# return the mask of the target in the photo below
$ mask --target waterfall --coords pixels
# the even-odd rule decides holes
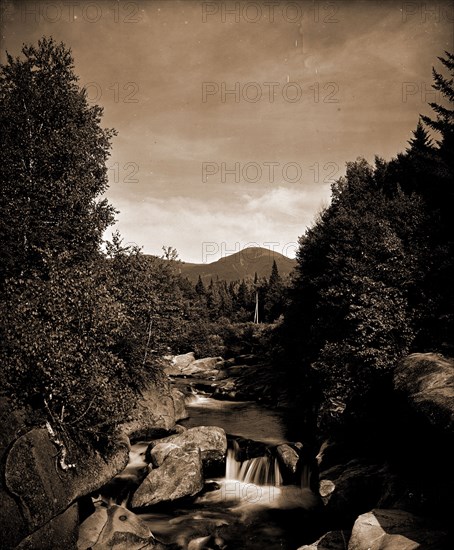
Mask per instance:
[[[265,485],[278,486],[282,485],[282,476],[280,471],[278,462],[275,457],[265,456],[247,459],[242,462],[236,461],[236,452],[235,448],[229,448],[227,452],[226,467],[226,479],[231,480],[236,480],[257,485]]]

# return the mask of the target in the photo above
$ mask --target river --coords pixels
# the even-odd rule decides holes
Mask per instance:
[[[285,419],[279,412],[268,410],[255,402],[221,401],[200,393],[189,393],[186,400],[189,417],[180,423],[187,428],[198,426],[217,426],[223,428],[228,436],[229,446],[226,459],[225,475],[205,480],[205,490],[195,498],[164,505],[159,505],[139,514],[156,537],[171,548],[193,550],[211,549],[252,550],[295,550],[301,545],[313,541],[319,534],[317,515],[311,510],[317,503],[313,494],[305,486],[282,485],[282,477],[277,459],[265,452],[267,448],[286,442],[288,437]],[[134,475],[146,466],[145,453],[149,442],[141,441],[132,446],[129,465],[120,477],[124,479]],[[265,455],[239,461],[237,457],[237,438],[245,438],[263,445]]]

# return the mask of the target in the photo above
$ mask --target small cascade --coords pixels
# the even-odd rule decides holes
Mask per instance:
[[[229,448],[227,452],[226,467],[226,479],[231,480],[236,480],[257,485],[261,485],[278,486],[282,485],[282,477],[278,462],[275,457],[269,456],[265,456],[247,459],[242,462],[236,460],[236,448]]]

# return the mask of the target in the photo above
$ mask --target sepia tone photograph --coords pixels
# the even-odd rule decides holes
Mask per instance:
[[[393,0],[0,0],[0,205],[0,550],[452,550],[454,546],[454,105],[454,4],[452,0],[403,1]]]

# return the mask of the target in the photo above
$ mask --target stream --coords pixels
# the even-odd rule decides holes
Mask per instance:
[[[224,429],[228,438],[228,448],[225,467],[225,475],[206,479],[204,490],[196,497],[154,506],[138,513],[141,519],[145,521],[157,539],[175,549],[201,550],[208,549],[256,550],[260,549],[275,550],[295,550],[301,545],[315,540],[319,534],[317,517],[312,510],[318,503],[312,492],[304,486],[284,485],[278,461],[266,449],[286,442],[288,436],[283,416],[279,412],[268,410],[255,402],[225,401],[217,400],[205,394],[186,388],[186,405],[189,417],[180,423],[187,428],[199,426],[217,426]],[[119,477],[123,481],[134,477],[148,465],[145,458],[148,441],[140,441],[132,446],[129,464]],[[238,438],[245,438],[262,445],[265,450],[264,455],[238,461]],[[114,493],[110,497],[121,502],[119,495]]]

